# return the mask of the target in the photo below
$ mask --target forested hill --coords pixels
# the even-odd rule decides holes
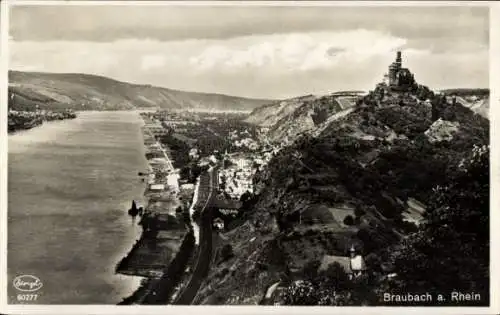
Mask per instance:
[[[217,94],[190,92],[176,90],[148,85],[140,85],[123,82],[100,76],[85,74],[72,74],[9,71],[9,107],[18,110],[29,110],[37,107],[41,109],[105,110],[123,110],[147,107],[154,107],[174,109],[204,109],[250,111],[257,107],[273,101],[262,99],[253,99]]]
[[[217,262],[199,295],[201,303],[241,304],[261,302],[268,287],[276,283],[278,292],[269,303],[312,305],[343,305],[382,304],[380,292],[450,292],[454,290],[479,292],[484,298],[480,301],[470,301],[474,305],[488,305],[489,167],[489,121],[469,109],[420,86],[408,93],[398,92],[384,93],[377,89],[359,101],[351,113],[333,122],[317,134],[303,134],[290,146],[284,148],[256,178],[257,194],[247,206],[244,224],[229,232],[228,243],[235,254],[228,259]],[[362,282],[348,281],[341,265],[353,243],[364,256],[371,276]],[[325,262],[338,262],[329,268],[321,269]]]

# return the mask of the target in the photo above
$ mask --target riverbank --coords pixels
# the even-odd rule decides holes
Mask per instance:
[[[144,277],[139,288],[129,296],[122,300],[118,305],[139,304],[164,304],[160,297],[169,295],[174,286],[175,273],[179,273],[189,257],[178,252],[190,253],[194,244],[193,229],[189,222],[189,216],[188,209],[184,209],[179,198],[186,198],[185,191],[182,195],[178,185],[178,170],[174,169],[166,149],[156,139],[161,136],[162,131],[153,120],[143,116],[144,124],[142,131],[144,145],[147,152],[155,151],[161,154],[152,156],[147,155],[149,166],[148,171],[139,173],[146,185],[144,193],[145,206],[137,219],[139,224],[142,228],[142,233],[126,256],[116,265],[116,273]],[[168,289],[164,282],[172,283],[172,288]],[[152,297],[155,291],[153,302]],[[159,286],[160,281],[163,285]]]
[[[56,112],[49,111],[45,110],[25,111],[21,111],[9,110],[8,115],[8,133],[13,133],[17,131],[24,130],[28,130],[41,125],[45,122],[58,120],[73,119],[77,117],[77,116],[74,112],[69,110]]]

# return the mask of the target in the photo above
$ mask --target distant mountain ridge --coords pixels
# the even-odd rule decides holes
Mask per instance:
[[[444,94],[452,97],[456,97],[457,103],[472,110],[474,112],[486,118],[489,118],[490,99],[489,98],[490,90],[485,88],[480,88],[474,89],[468,88],[464,88],[460,89],[459,88],[455,89],[447,89],[439,91]]]
[[[41,109],[103,110],[125,110],[148,107],[155,107],[169,109],[204,109],[250,111],[262,105],[274,101],[266,99],[255,99],[211,93],[188,92],[149,85],[132,84],[97,75],[70,73],[52,73],[9,71],[9,108],[18,109],[29,109],[37,107]]]

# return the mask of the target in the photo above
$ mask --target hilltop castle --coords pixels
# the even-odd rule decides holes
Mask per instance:
[[[399,90],[408,88],[412,86],[415,82],[414,76],[413,75],[408,68],[402,68],[402,62],[401,51],[397,51],[396,60],[392,63],[391,63],[389,67],[388,72],[384,77],[384,81],[387,85],[393,89]]]

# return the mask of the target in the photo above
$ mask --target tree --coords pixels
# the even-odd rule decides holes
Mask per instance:
[[[431,119],[433,122],[439,119],[440,114],[441,110],[441,104],[442,100],[439,96],[435,96],[431,101],[432,108],[431,111]]]
[[[351,215],[347,215],[344,219],[344,224],[349,226],[354,224],[354,219]]]
[[[487,305],[489,300],[489,148],[485,146],[481,147],[476,146],[469,155],[460,165],[459,171],[454,175],[448,184],[436,187],[429,203],[429,209],[425,217],[425,221],[417,233],[412,234],[400,244],[394,248],[390,257],[398,276],[398,280],[390,283],[392,287],[405,292],[449,292],[456,291],[481,293],[482,301],[471,301],[470,304],[481,305]]]
[[[360,206],[356,206],[354,210],[354,214],[356,217],[360,217],[366,213],[364,209]]]
[[[334,287],[338,290],[349,289],[350,285],[348,277],[344,269],[338,262],[334,262],[328,266],[326,270],[322,271],[319,275],[324,281],[324,285]]]
[[[305,264],[305,265],[302,272],[303,274],[304,279],[314,281],[317,279],[318,275],[318,269],[322,263],[318,260],[312,260]]]
[[[304,281],[300,280],[295,282],[289,286],[280,294],[281,303],[285,305],[307,305],[309,306],[318,305],[318,297],[315,293],[315,289],[313,283],[309,281]]]
[[[221,257],[221,262],[225,261],[233,257],[234,255],[232,247],[230,244],[227,244],[223,246],[220,253]]]
[[[337,263],[333,263],[324,271],[319,272],[313,280],[309,279],[296,281],[282,291],[279,297],[281,304],[290,305],[327,305],[331,306],[350,305],[363,305],[373,298],[373,294],[370,291],[369,287],[364,283],[349,280],[342,266]],[[316,263],[308,263],[308,269],[313,268]]]
[[[248,191],[245,192],[241,195],[240,200],[243,203],[245,203],[251,200],[252,196],[252,194]]]

